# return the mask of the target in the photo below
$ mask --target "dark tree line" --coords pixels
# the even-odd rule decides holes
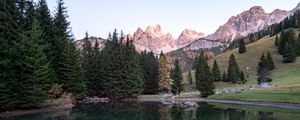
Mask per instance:
[[[40,106],[44,101],[44,100],[49,98],[48,91],[52,86],[54,84],[61,84],[65,93],[72,93],[75,99],[82,99],[85,95],[85,85],[81,73],[82,73],[79,60],[79,51],[75,48],[72,36],[67,19],[67,14],[63,0],[58,0],[58,4],[54,18],[51,16],[45,0],[40,0],[36,6],[32,1],[26,0],[1,0],[0,5],[0,14],[1,22],[0,27],[1,31],[0,36],[0,72],[0,109],[5,110],[17,108],[27,108]]]
[[[148,69],[145,67],[141,67],[139,55],[136,51],[132,41],[128,39],[126,41],[122,33],[119,35],[115,29],[112,35],[109,35],[108,39],[105,44],[105,47],[100,51],[98,42],[95,43],[95,45],[91,45],[87,35],[84,40],[84,44],[82,50],[82,62],[84,70],[84,76],[87,83],[87,92],[88,96],[106,96],[113,99],[119,99],[129,97],[135,97],[140,94],[144,90],[143,85],[144,85],[142,68]]]
[[[143,77],[144,83],[144,89],[143,93],[148,94],[154,94],[160,92],[158,91],[159,87],[158,85],[159,79],[159,63],[158,59],[154,54],[153,52],[149,52],[143,51],[140,55],[139,60],[140,58],[140,64],[142,68]]]
[[[297,56],[299,56],[300,54],[300,36],[297,37],[296,34],[293,29],[289,29],[285,31],[283,31],[281,32],[280,37],[276,36],[275,41],[275,45],[277,46],[278,50],[278,51],[283,57],[283,62],[286,63],[291,63],[295,61]]]

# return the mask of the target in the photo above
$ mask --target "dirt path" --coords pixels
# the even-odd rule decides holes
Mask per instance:
[[[228,104],[232,104],[249,105],[259,106],[276,107],[292,109],[296,109],[300,110],[300,104],[292,103],[270,102],[266,102],[250,101],[246,101],[228,100],[219,100],[215,99],[197,98],[178,98],[177,101],[185,101],[202,102],[221,103]],[[160,102],[161,100],[161,98],[140,98],[139,101],[146,102]]]

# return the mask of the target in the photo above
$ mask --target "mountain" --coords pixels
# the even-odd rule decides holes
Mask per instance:
[[[173,34],[162,32],[162,28],[158,23],[155,27],[153,26],[148,26],[144,32],[141,28],[139,28],[135,31],[133,35],[129,34],[125,35],[129,38],[132,39],[135,46],[138,51],[142,51],[146,50],[147,51],[151,51],[157,54],[158,54],[162,51],[165,53],[178,49],[187,45],[193,42],[199,38],[204,37],[204,33],[199,33],[195,31],[190,29],[186,29],[182,32],[178,38],[179,39],[174,39],[172,35]]]
[[[104,47],[106,40],[102,38],[98,37],[100,38],[94,37],[89,37],[88,41],[89,40],[91,42],[92,46],[94,46],[96,42],[97,41],[98,41],[100,49],[104,48]],[[80,49],[82,49],[82,45],[84,44],[84,39],[79,39],[81,40],[76,40],[75,43],[76,47]]]
[[[180,35],[176,41],[176,44],[177,48],[180,48],[190,44],[191,43],[200,38],[205,37],[203,33],[199,32],[199,34],[197,31],[189,29],[185,29]]]
[[[127,36],[131,39],[132,39],[135,46],[138,51],[145,51],[143,50],[149,51],[153,51],[153,52],[158,54],[162,51],[164,52],[168,52],[173,50],[177,48],[176,47],[174,41],[175,41],[172,35],[169,33],[164,34],[161,30],[161,26],[160,25],[156,25],[155,27],[151,26],[148,26],[144,32],[141,28],[138,28],[134,33],[133,35],[129,34]]]
[[[219,40],[221,42],[229,42],[237,38],[248,35],[250,33],[252,33],[264,28],[275,23],[278,23],[293,13],[297,10],[300,9],[300,4],[298,4],[295,8],[289,11],[277,9],[270,13],[266,13],[262,7],[258,6],[254,6],[247,10],[236,16],[232,16],[225,24],[221,26],[212,34],[207,36],[206,38],[215,40]]]

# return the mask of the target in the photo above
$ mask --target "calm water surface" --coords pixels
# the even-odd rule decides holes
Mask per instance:
[[[197,103],[201,106],[197,109],[186,108],[182,108],[174,106],[167,105],[163,105],[159,103],[103,103],[99,104],[81,105],[69,110],[61,110],[53,112],[41,113],[32,114],[6,118],[1,118],[8,120],[300,120],[300,111],[296,110],[283,109],[267,107],[242,106],[238,105],[211,104],[205,103]]]

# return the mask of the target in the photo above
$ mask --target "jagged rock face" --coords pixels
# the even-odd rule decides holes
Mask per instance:
[[[151,26],[148,26],[144,32],[141,28],[138,28],[134,33],[133,35],[129,34],[128,34],[126,38],[132,39],[135,46],[138,51],[142,51],[146,50],[147,51],[151,51],[157,54],[159,54],[162,50],[164,53],[172,51],[185,46],[191,43],[196,40],[196,39],[204,36],[203,33],[197,33],[196,31],[188,29],[184,30],[176,41],[170,33],[163,33],[160,25],[156,25],[155,27]]]
[[[100,49],[104,48],[106,40],[102,38],[92,37],[91,37],[88,39],[91,43],[93,47],[94,46],[96,42],[97,41],[98,41],[99,47]],[[82,49],[83,43],[84,45],[84,39],[80,39],[82,40],[77,40],[75,41],[75,45],[77,48]]]
[[[185,29],[180,35],[176,41],[176,44],[177,48],[180,48],[190,44],[196,40],[200,38],[204,37],[204,34],[200,32],[199,33],[194,30],[189,29]]]
[[[138,51],[145,51],[143,50],[149,51],[153,51],[153,52],[158,54],[162,51],[164,52],[168,52],[172,50],[176,49],[176,47],[174,43],[174,39],[170,33],[164,34],[162,33],[160,25],[156,25],[155,27],[151,26],[148,26],[144,32],[141,28],[138,28],[134,33],[132,37],[131,36],[130,34],[128,35],[130,39],[132,39],[135,46]]]
[[[201,38],[199,39],[184,47],[183,46],[183,51],[194,50],[202,49],[205,48],[209,48],[218,47],[222,45],[219,41],[211,40],[203,38]]]
[[[258,6],[254,6],[248,10],[241,13],[236,16],[232,16],[225,24],[219,27],[216,32],[212,34],[207,36],[208,39],[220,40],[220,42],[230,41],[236,38],[248,35],[250,33],[255,32],[265,27],[281,21],[285,18],[290,15],[291,12],[283,10],[276,9],[271,13],[265,13],[264,9],[262,7]]]

